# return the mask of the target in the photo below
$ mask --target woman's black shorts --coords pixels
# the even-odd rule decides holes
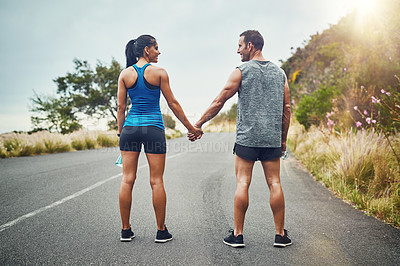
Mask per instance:
[[[165,131],[159,127],[153,126],[124,126],[121,132],[119,144],[121,151],[131,151],[140,152],[143,144],[144,146],[145,153],[160,154],[166,154],[166,148]]]
[[[265,161],[272,160],[278,158],[282,156],[282,150],[279,146],[279,148],[271,148],[251,147],[243,146],[236,143],[234,145],[233,154],[235,154],[241,158],[248,160],[255,161]]]

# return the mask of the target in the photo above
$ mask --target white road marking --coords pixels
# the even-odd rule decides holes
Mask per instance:
[[[115,175],[108,178],[104,180],[98,182],[69,196],[68,196],[49,205],[43,207],[24,215],[17,218],[7,223],[0,226],[0,232],[1,232],[17,224],[26,219],[34,216],[44,211],[52,208],[62,204],[81,195],[98,187],[112,180],[122,176],[122,173]],[[184,151],[183,153],[179,153],[168,157],[165,159],[171,159],[176,157],[185,153]],[[149,165],[145,164],[138,167],[138,170],[147,166]]]

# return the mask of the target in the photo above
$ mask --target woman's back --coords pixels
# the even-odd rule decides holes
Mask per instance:
[[[155,126],[164,129],[164,126],[161,113],[159,101],[160,101],[160,85],[159,81],[160,79],[157,74],[157,67],[153,67],[149,63],[142,66],[133,65],[133,69],[129,67],[124,80],[127,87],[127,91],[131,100],[132,105],[125,122],[124,126]]]

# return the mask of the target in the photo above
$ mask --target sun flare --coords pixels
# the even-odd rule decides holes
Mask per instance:
[[[355,23],[355,27],[362,31],[368,29],[371,25],[371,23],[374,24],[380,23],[381,11],[382,6],[379,0],[354,0],[351,2],[353,11],[355,11],[356,19]]]
[[[375,8],[376,2],[375,0],[354,0],[353,3],[353,8],[363,15],[367,15],[372,12],[373,12],[374,8]]]

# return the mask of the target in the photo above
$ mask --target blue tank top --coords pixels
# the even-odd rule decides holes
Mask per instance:
[[[143,67],[139,67],[135,65],[133,65],[138,75],[137,80],[133,86],[128,89],[128,93],[132,103],[132,105],[124,124],[124,126],[155,126],[164,130],[164,125],[160,108],[160,88],[152,85],[147,82],[144,78],[144,72],[147,66],[151,65],[146,63]]]

